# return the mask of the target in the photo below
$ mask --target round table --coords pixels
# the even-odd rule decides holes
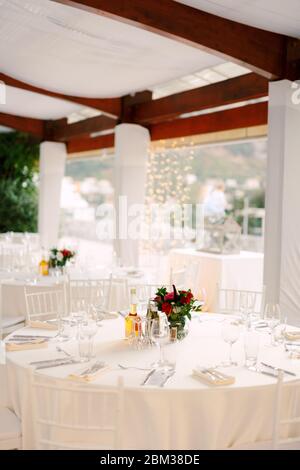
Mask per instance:
[[[24,292],[24,288],[27,286],[31,292],[42,292],[49,289],[53,290],[57,285],[59,278],[52,276],[47,276],[43,277],[29,273],[16,272],[12,273],[0,273],[0,279],[2,280],[3,318],[4,327],[15,322],[15,324],[25,321],[26,313],[26,308]],[[151,284],[151,279],[140,270],[133,274],[125,268],[120,268],[113,271],[113,275],[118,279],[122,279],[127,280],[128,285],[134,286],[140,284]],[[91,280],[107,278],[112,272],[107,269],[91,270],[82,272],[74,270],[70,271],[70,280]],[[128,307],[128,300],[124,296],[124,292],[115,285],[111,303],[108,308],[114,311],[121,310]]]
[[[189,334],[183,341],[166,346],[165,351],[168,357],[176,360],[176,372],[163,388],[140,386],[147,372],[132,369],[121,370],[117,364],[147,367],[157,358],[158,352],[156,348],[140,351],[133,350],[124,337],[124,319],[118,318],[104,321],[95,338],[95,350],[97,358],[107,362],[111,367],[92,383],[100,387],[115,386],[119,377],[123,376],[125,383],[125,413],[122,425],[123,449],[222,449],[271,439],[276,378],[247,370],[244,366],[243,332],[233,350],[234,359],[240,363],[237,367],[222,369],[227,373],[236,377],[234,385],[218,387],[205,385],[192,375],[193,368],[198,364],[205,366],[219,363],[228,357],[228,345],[222,341],[220,331],[225,316],[210,314],[200,314],[191,322]],[[32,392],[30,382],[31,361],[62,357],[62,353],[57,352],[55,342],[50,341],[46,349],[7,353],[7,383],[10,406],[22,421],[23,443],[24,449],[35,449],[34,426],[32,414]],[[258,333],[261,337],[260,360],[294,371],[300,378],[300,361],[289,359],[282,346],[274,348],[269,346],[269,336],[264,333]],[[38,371],[48,377],[59,378],[67,378],[69,374],[82,368],[81,363]],[[77,355],[77,346],[75,340],[63,344],[64,349],[72,354]],[[28,333],[45,334],[45,330],[34,330],[26,328],[21,331]]]

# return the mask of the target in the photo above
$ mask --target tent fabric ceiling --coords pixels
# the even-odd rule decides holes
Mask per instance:
[[[0,0],[0,39],[1,71],[16,78],[37,86],[46,88],[50,90],[72,95],[90,97],[114,97],[146,89],[193,72],[222,63],[220,59],[197,49],[139,28],[74,8],[46,0]]]
[[[297,38],[300,38],[300,0],[175,0],[178,2],[229,19],[252,26]]]
[[[42,119],[59,119],[67,116],[73,113],[80,112],[82,106],[62,100],[23,90],[8,86],[6,86],[6,100],[5,104],[0,104],[0,112],[20,116]]]

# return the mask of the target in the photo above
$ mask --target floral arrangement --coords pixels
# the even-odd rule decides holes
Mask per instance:
[[[67,249],[63,249],[59,250],[56,248],[52,248],[50,252],[49,261],[49,268],[64,267],[68,261],[75,257],[75,252]]]
[[[201,311],[201,306],[197,300],[194,297],[191,290],[177,290],[174,284],[173,286],[173,291],[168,293],[166,287],[162,287],[157,290],[154,301],[155,301],[158,307],[158,310],[163,312],[167,315],[170,325],[175,324],[181,324],[184,328],[186,318],[191,319],[191,311]]]

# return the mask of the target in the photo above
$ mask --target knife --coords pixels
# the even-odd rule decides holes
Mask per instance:
[[[62,361],[68,361],[71,363],[75,360],[71,358],[55,358],[57,359],[52,359],[37,361],[30,362],[29,364],[35,366],[42,365],[46,365],[52,363],[59,363]]]
[[[175,370],[173,371],[167,375],[163,382],[160,384],[160,387],[163,387],[165,385],[169,378],[170,378],[175,374]]]
[[[80,361],[60,361],[62,362],[58,362],[50,364],[43,364],[36,366],[36,370],[44,369],[48,368],[52,368],[64,365],[71,365],[80,363]]]
[[[156,370],[157,369],[152,369],[147,375],[145,379],[144,380],[141,385],[145,385],[146,383],[152,375]]]
[[[262,365],[271,369],[277,372],[281,371],[287,374],[292,376],[296,376],[296,374],[287,370],[280,368],[267,364],[263,362],[261,362]]]

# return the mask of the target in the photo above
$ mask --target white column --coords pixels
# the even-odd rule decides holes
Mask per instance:
[[[115,129],[115,204],[117,215],[117,225],[115,250],[123,265],[138,265],[139,251],[139,240],[135,240],[129,239],[126,233],[120,233],[119,216],[120,208],[119,206],[120,196],[126,196],[128,211],[132,204],[143,204],[145,200],[146,176],[149,142],[150,144],[150,137],[147,129],[135,124],[120,124]],[[130,216],[127,221],[130,224]],[[125,211],[125,200],[123,207]],[[126,219],[126,213],[123,214]],[[126,225],[126,220],[123,221]]]
[[[286,80],[270,83],[269,95],[268,142],[268,157],[266,203],[264,284],[267,290],[266,295],[267,301],[275,301],[280,303],[283,314],[287,316],[290,323],[300,325],[300,184],[300,107],[299,92],[293,88],[291,82]]]
[[[60,200],[62,181],[65,169],[66,153],[66,147],[64,143],[48,142],[43,142],[40,146],[40,172],[39,195],[38,230],[40,235],[41,245],[44,249],[49,249],[57,244],[59,228],[60,208]]]

